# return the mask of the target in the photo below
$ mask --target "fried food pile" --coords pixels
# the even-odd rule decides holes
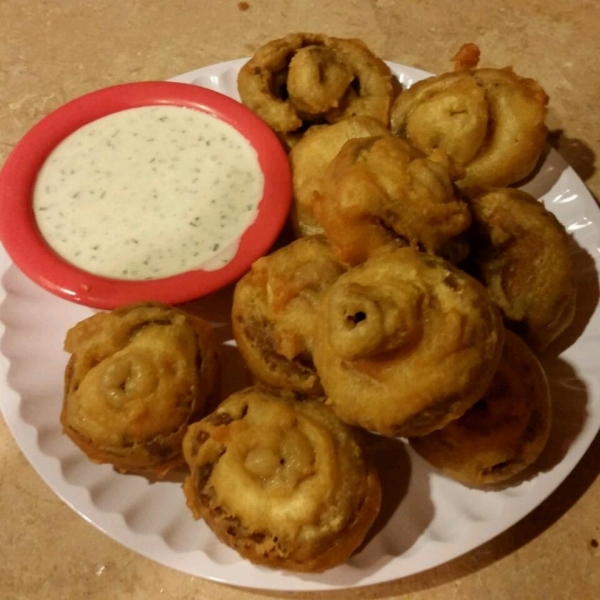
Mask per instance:
[[[233,320],[248,323],[262,317],[264,334],[250,350],[240,327],[234,326],[235,337],[259,388],[281,395],[293,390],[295,398],[324,394],[326,404],[344,423],[382,435],[408,437],[415,449],[445,474],[473,487],[506,482],[535,462],[547,441],[551,415],[547,382],[535,352],[543,352],[571,324],[575,309],[575,285],[568,233],[539,200],[511,187],[532,173],[541,155],[546,136],[547,95],[537,82],[514,73],[511,68],[479,68],[479,48],[466,43],[454,58],[455,71],[425,79],[393,96],[388,116],[366,112],[329,115],[353,86],[352,79],[324,48],[334,49],[339,41],[303,33],[268,43],[259,49],[240,74],[238,82],[241,100],[260,114],[280,134],[296,133],[289,154],[293,175],[292,228],[299,240],[256,263],[260,272],[266,263],[287,265],[285,277],[272,286],[265,276],[259,288],[255,270],[237,285]],[[311,277],[321,282],[317,288],[293,269],[304,259],[299,242],[317,242],[331,260],[319,275],[316,261]],[[292,298],[307,294],[312,299],[298,320],[257,307],[272,304],[284,288]],[[274,376],[290,358],[311,374],[310,385],[303,390]],[[297,97],[298,69],[304,68],[307,88],[330,99],[311,112]],[[276,106],[297,112],[294,129],[286,129],[264,112]],[[277,332],[285,324],[285,339],[304,340],[291,355]],[[263,82],[263,96],[248,94],[250,80]],[[277,48],[284,59],[275,64],[265,59]],[[253,355],[264,356],[259,369]],[[372,76],[378,80],[383,70],[376,68]]]
[[[373,434],[406,437],[414,449],[442,473],[472,487],[508,482],[536,461],[547,442],[551,419],[549,388],[537,356],[571,324],[575,309],[575,283],[567,232],[539,200],[511,187],[534,169],[544,145],[547,96],[539,85],[506,69],[478,68],[479,50],[469,43],[456,54],[456,71],[423,80],[398,94],[389,68],[361,42],[299,32],[263,45],[239,72],[238,85],[242,101],[266,121],[289,147],[295,193],[291,221],[297,239],[258,260],[235,287],[231,316],[233,336],[255,384],[224,399],[215,410],[206,408],[217,387],[218,362],[209,323],[176,309],[152,303],[124,307],[82,322],[68,333],[65,347],[70,354],[62,419],[64,430],[93,460],[112,463],[120,471],[150,470],[161,474],[185,461],[189,472],[183,489],[194,518],[203,519],[222,541],[253,562],[278,569],[316,573],[343,563],[363,542],[380,509],[381,487],[369,453]]]

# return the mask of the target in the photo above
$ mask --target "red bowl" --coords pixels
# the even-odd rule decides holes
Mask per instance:
[[[74,302],[98,308],[109,309],[135,301],[154,300],[175,304],[206,295],[232,282],[244,274],[255,260],[267,252],[281,231],[290,208],[292,188],[289,161],[281,144],[270,128],[245,106],[222,94],[190,84],[167,82],[142,82],[118,85],[87,94],[62,106],[44,118],[27,133],[10,154],[0,174],[0,239],[13,261],[22,272],[40,286],[57,295]],[[264,175],[264,191],[258,207],[258,215],[242,236],[236,256],[221,269],[212,271],[193,270],[165,278],[140,281],[113,279],[95,275],[75,267],[56,254],[45,241],[38,228],[33,211],[33,192],[38,172],[48,156],[58,144],[80,127],[107,115],[123,110],[150,105],[171,105],[195,109],[211,114],[237,129],[249,142],[257,153],[259,163]]]

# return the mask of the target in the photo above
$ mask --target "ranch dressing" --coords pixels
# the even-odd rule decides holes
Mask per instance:
[[[126,110],[103,117],[77,130],[56,147],[42,166],[34,190],[33,209],[41,234],[54,251],[67,261],[88,272],[113,278],[136,280],[160,278],[197,268],[218,269],[234,258],[241,235],[256,218],[264,186],[264,179],[255,150],[237,130],[214,116],[196,110],[172,106],[150,106]]]

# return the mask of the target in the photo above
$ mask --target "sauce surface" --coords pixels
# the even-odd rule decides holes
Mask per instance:
[[[34,190],[33,209],[40,232],[52,249],[64,259],[85,271],[111,278],[137,280],[161,278],[197,268],[218,269],[234,258],[241,235],[256,218],[264,187],[264,179],[256,152],[245,138],[230,125],[211,115],[196,110],[173,106],[148,106],[118,112],[92,122],[76,131],[55,148],[40,170]]]

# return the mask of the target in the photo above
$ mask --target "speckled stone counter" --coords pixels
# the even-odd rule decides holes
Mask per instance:
[[[449,58],[465,40],[480,45],[484,63],[498,66],[513,65],[518,73],[539,79],[551,97],[549,120],[552,144],[559,149],[598,199],[600,195],[600,175],[597,155],[600,150],[600,63],[597,56],[600,33],[600,4],[591,0],[479,1],[337,0],[250,0],[247,4],[234,1],[150,0],[0,0],[0,163],[23,134],[42,116],[66,101],[94,89],[121,82],[166,78],[209,64],[248,55],[261,43],[294,30],[318,31],[343,37],[360,37],[381,57],[437,73],[450,68]],[[310,594],[267,593],[233,588],[187,576],[141,557],[103,535],[59,500],[29,465],[0,418],[0,597],[7,599],[79,600],[168,598],[225,600],[276,597],[306,597]],[[559,488],[525,519],[485,545],[433,570],[371,588],[311,594],[314,598],[443,600],[591,599],[600,597],[600,483],[598,479],[600,443],[598,437],[583,459]]]

